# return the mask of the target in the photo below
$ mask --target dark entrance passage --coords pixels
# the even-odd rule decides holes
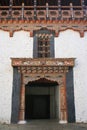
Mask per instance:
[[[50,117],[50,96],[48,95],[26,95],[26,106],[25,115],[25,119],[49,119]]]
[[[48,79],[41,78],[43,79],[36,80],[38,81],[29,82],[25,87],[25,120],[34,119],[53,119],[57,118],[58,120],[58,114],[59,110],[57,110],[55,106],[57,106],[57,108],[59,108],[58,93],[58,86],[57,82],[46,80]]]

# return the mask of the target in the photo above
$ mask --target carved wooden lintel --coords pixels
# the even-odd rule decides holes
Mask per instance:
[[[64,20],[56,21],[58,20],[53,21],[51,20],[45,21],[47,20],[38,21],[40,20],[32,21],[34,20],[29,21],[25,20],[16,20],[18,21],[14,20],[1,20],[0,23],[0,29],[6,31],[8,31],[10,34],[10,36],[13,36],[13,33],[17,31],[24,30],[24,31],[28,31],[30,32],[30,36],[34,37],[33,36],[33,33],[36,29],[36,31],[41,29],[45,27],[46,28],[52,32],[53,30],[55,33],[55,37],[59,36],[59,33],[62,31],[69,29],[79,32],[81,37],[84,37],[84,32],[87,31],[87,20]]]
[[[38,58],[34,59],[30,58],[11,58],[12,62],[12,66],[24,67],[28,66],[26,67],[32,67],[30,66],[34,67],[38,67],[36,66],[41,67],[64,67],[62,66],[67,67],[74,66],[74,62],[75,58]]]
[[[59,79],[58,76],[58,74],[63,74],[67,72],[68,72],[69,68],[69,67],[73,67],[74,65],[74,60],[76,59],[72,58],[55,58],[57,59],[49,58],[40,58],[36,59],[26,58],[12,58],[12,66],[14,67],[18,67],[18,71],[22,74],[25,75],[29,75],[24,77],[27,77],[25,78],[26,80],[28,76],[28,79],[32,81],[33,80],[37,80],[42,78],[51,79],[53,80],[54,79],[55,81]],[[54,78],[53,77],[54,74]]]

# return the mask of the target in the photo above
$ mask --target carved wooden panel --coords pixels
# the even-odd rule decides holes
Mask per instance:
[[[55,32],[55,36],[57,37],[61,31],[68,30],[66,29],[71,29],[80,33],[81,38],[82,37],[84,36],[84,32],[87,31],[87,21],[86,19],[82,20],[78,19],[80,20],[73,20],[75,19],[71,20],[67,19],[67,20],[43,20],[39,21],[41,20],[0,20],[0,29],[5,30],[3,31],[7,31],[9,32],[11,37],[12,37],[14,32],[16,31],[25,30],[23,31],[28,31],[30,32],[30,36],[33,36],[33,31],[37,31],[43,28],[45,28],[52,32],[53,31]]]
[[[67,107],[66,94],[66,75],[64,73],[63,78],[63,83],[61,87],[60,88],[60,120],[67,121]]]
[[[68,66],[66,67],[70,66],[74,66],[74,62],[75,58],[39,58],[35,59],[27,58],[11,58],[12,62],[12,66],[16,66],[25,67],[25,66],[30,67],[28,66],[32,67],[31,66],[33,67],[38,66],[45,66],[43,67],[47,66],[45,67],[50,66],[51,68],[51,66],[55,67],[60,66],[58,67],[64,66]]]
[[[29,83],[27,82],[37,81],[37,80],[45,78],[46,79],[49,81],[54,81],[58,82],[58,83],[61,87],[64,82],[63,81],[64,74],[54,74],[56,75],[52,74],[45,74],[41,73],[43,74],[26,74],[22,75],[24,76],[24,81],[23,82],[25,85]]]

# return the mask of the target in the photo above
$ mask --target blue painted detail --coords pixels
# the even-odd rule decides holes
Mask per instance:
[[[66,87],[67,97],[67,101],[68,115],[68,122],[71,123],[75,122],[75,110],[74,97],[74,90],[73,77],[73,68],[70,68],[68,73],[66,73]]]
[[[17,68],[15,66],[13,69],[13,86],[12,99],[12,108],[11,119],[11,123],[17,123],[18,121],[19,108],[20,102],[20,88],[21,84],[20,86],[21,82],[21,77],[19,73],[18,72]]]

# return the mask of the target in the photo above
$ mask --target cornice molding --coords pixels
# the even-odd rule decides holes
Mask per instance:
[[[30,36],[33,37],[34,34],[32,33],[35,31],[37,31],[43,28],[45,28],[51,31],[54,31],[55,33],[55,37],[58,37],[60,32],[69,29],[79,32],[80,36],[80,37],[84,37],[84,32],[87,31],[87,20],[61,20],[59,21],[43,20],[42,21],[38,20],[34,21],[30,20],[32,21],[22,20],[17,21],[15,20],[16,21],[12,20],[4,20],[0,21],[0,29],[4,31],[8,31],[11,38],[12,37],[13,37],[14,32],[22,30],[30,32]]]

